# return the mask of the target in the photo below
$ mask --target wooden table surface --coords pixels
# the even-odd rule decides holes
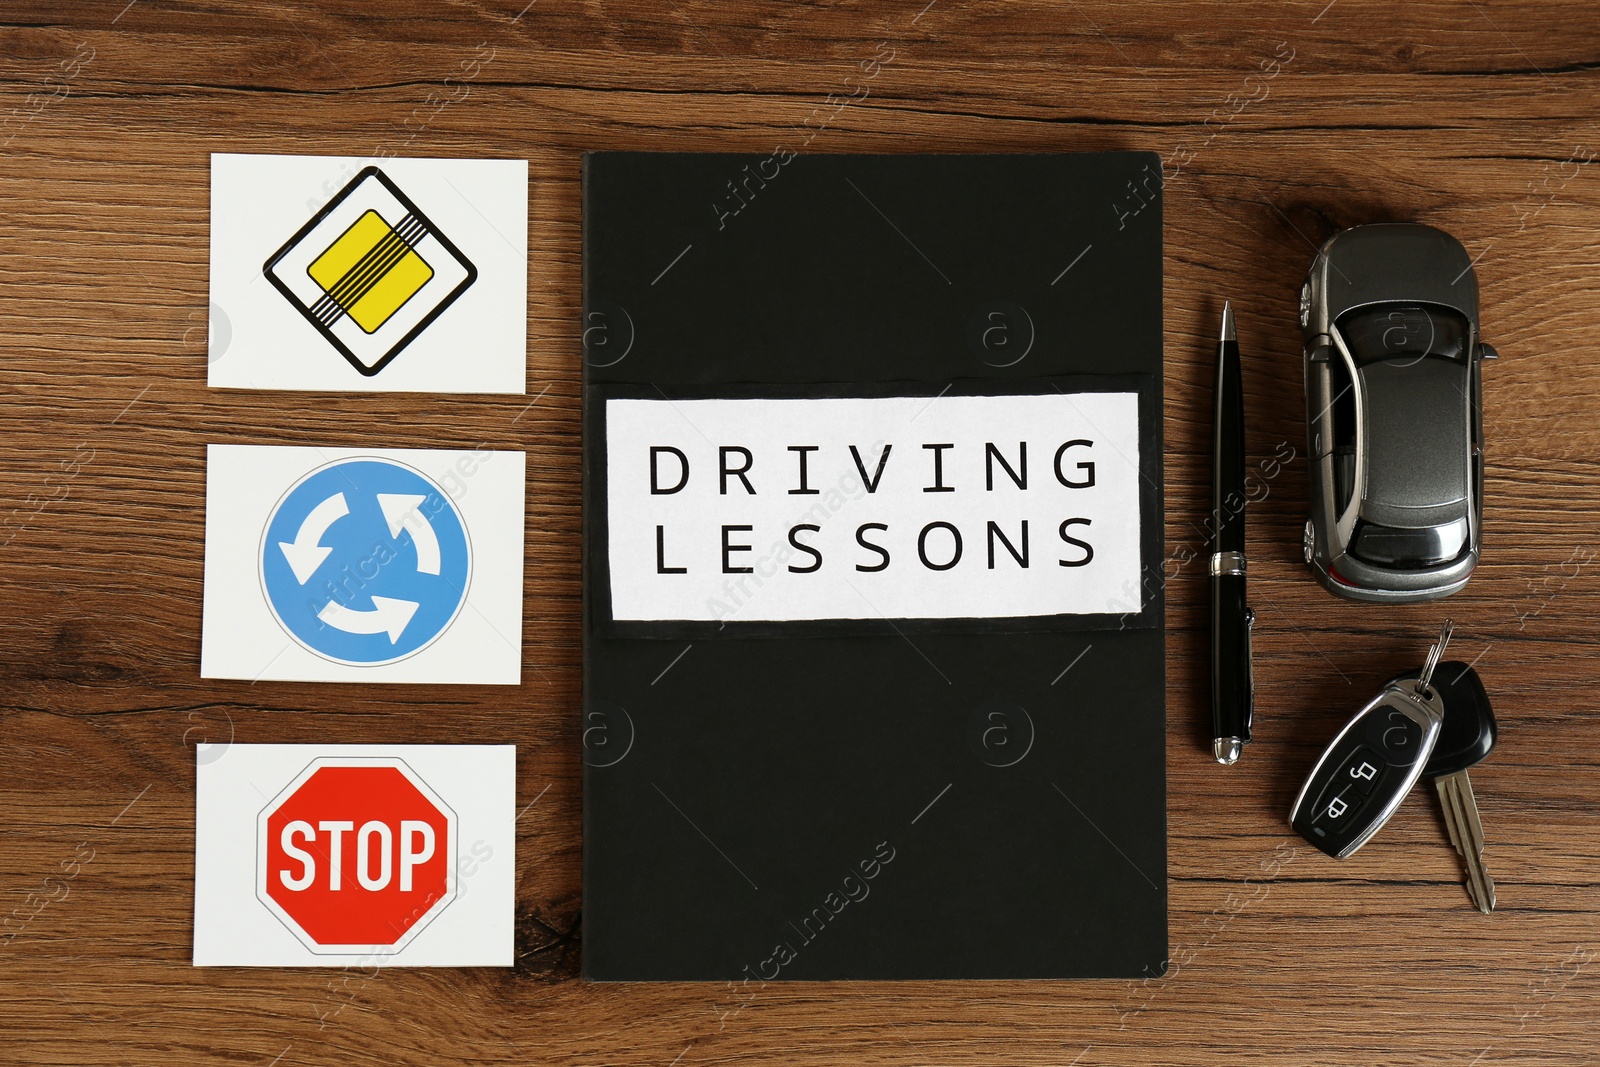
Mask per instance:
[[[1580,1064],[1600,1059],[1600,795],[1597,416],[1600,238],[1600,19],[1591,0],[1113,4],[1095,0],[842,0],[832,3],[576,0],[338,3],[8,1],[0,21],[0,376],[3,394],[0,823],[0,1061],[33,1064],[1034,1064]],[[579,157],[585,149],[773,150],[828,152],[1157,150],[1165,163],[1171,970],[1151,981],[768,985],[751,999],[712,985],[593,985],[580,980]],[[524,683],[516,688],[253,684],[199,680],[204,447],[210,442],[526,449],[528,458]],[[208,153],[218,151],[487,156],[530,159],[529,398],[231,392],[206,388]],[[519,824],[515,969],[385,971],[191,968],[194,743],[233,742],[515,742],[520,804],[541,797]],[[1486,548],[1476,577],[1449,603],[1384,609],[1339,601],[1319,589],[1298,561],[1306,487],[1295,297],[1315,246],[1341,226],[1412,218],[1449,230],[1477,257],[1485,333],[1504,357],[1486,370]],[[1474,775],[1501,905],[1491,917],[1470,909],[1432,792],[1419,789],[1374,843],[1340,864],[1298,843],[1284,820],[1295,787],[1321,743],[1391,672],[1416,664],[1446,613],[1495,698],[1503,744]],[[1222,297],[1238,309],[1254,459],[1295,450],[1250,514],[1259,696],[1257,741],[1237,768],[1219,769],[1206,750],[1204,583],[1199,567],[1214,336]],[[892,55],[856,100],[858,62]],[[973,924],[998,902],[971,901]]]

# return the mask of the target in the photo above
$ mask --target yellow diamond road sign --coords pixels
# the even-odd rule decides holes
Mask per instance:
[[[477,271],[471,262],[379,168],[367,167],[263,265],[266,278],[294,305],[315,329],[363,375],[376,375],[474,282]]]

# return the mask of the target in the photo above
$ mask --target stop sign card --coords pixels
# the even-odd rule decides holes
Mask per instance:
[[[345,966],[351,965],[512,966],[513,956],[515,857],[515,746],[327,746],[226,744],[197,746],[197,785],[194,964],[198,966]]]
[[[211,445],[208,451],[202,678],[264,680],[516,684],[520,682],[525,454],[520,452]]]

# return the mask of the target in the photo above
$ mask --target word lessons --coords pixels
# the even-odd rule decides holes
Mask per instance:
[[[758,621],[999,618],[1137,611],[1140,573],[1139,412],[1135,392],[1050,392],[1035,395],[805,398],[607,399],[604,415],[611,616],[618,621]]]

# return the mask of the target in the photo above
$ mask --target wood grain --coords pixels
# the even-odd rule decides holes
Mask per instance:
[[[0,419],[0,561],[8,610],[1,620],[0,909],[30,918],[0,950],[4,1060],[30,1064],[927,1064],[1579,1064],[1600,1059],[1600,736],[1597,590],[1600,194],[1600,21],[1590,0],[1119,4],[1041,0],[625,3],[614,0],[310,3],[10,0],[0,15]],[[781,985],[742,998],[714,985],[590,985],[579,980],[579,154],[605,148],[769,151],[776,145],[825,152],[1156,150],[1168,161],[1166,324],[1172,969],[1150,982]],[[1284,822],[1293,789],[1320,744],[1388,673],[1416,664],[1445,607],[1358,607],[1323,594],[1297,562],[1306,488],[1294,300],[1315,245],[1342,225],[1415,218],[1454,232],[1478,259],[1485,332],[1505,357],[1486,374],[1487,547],[1477,576],[1449,605],[1462,658],[1476,658],[1500,714],[1502,746],[1475,775],[1501,905],[1489,918],[1470,910],[1432,797],[1419,791],[1373,845],[1340,865],[1296,844]],[[524,684],[516,689],[258,685],[198,679],[205,443],[525,448],[529,464]],[[240,393],[205,387],[208,153],[217,151],[496,156],[531,160],[529,386],[540,398]],[[194,742],[516,742],[523,803],[548,790],[520,822],[516,968],[509,970],[200,970],[190,967]],[[1238,308],[1254,456],[1297,450],[1251,515],[1260,704],[1256,745],[1228,772],[1205,752],[1203,580],[1194,562],[1204,504],[1212,342],[1222,297]],[[829,98],[882,42],[895,52],[864,99],[837,111]],[[44,879],[90,849],[94,858],[41,910]],[[493,59],[461,81],[481,45]],[[972,901],[972,923],[1003,902]],[[1293,52],[1270,79],[1261,63]]]

